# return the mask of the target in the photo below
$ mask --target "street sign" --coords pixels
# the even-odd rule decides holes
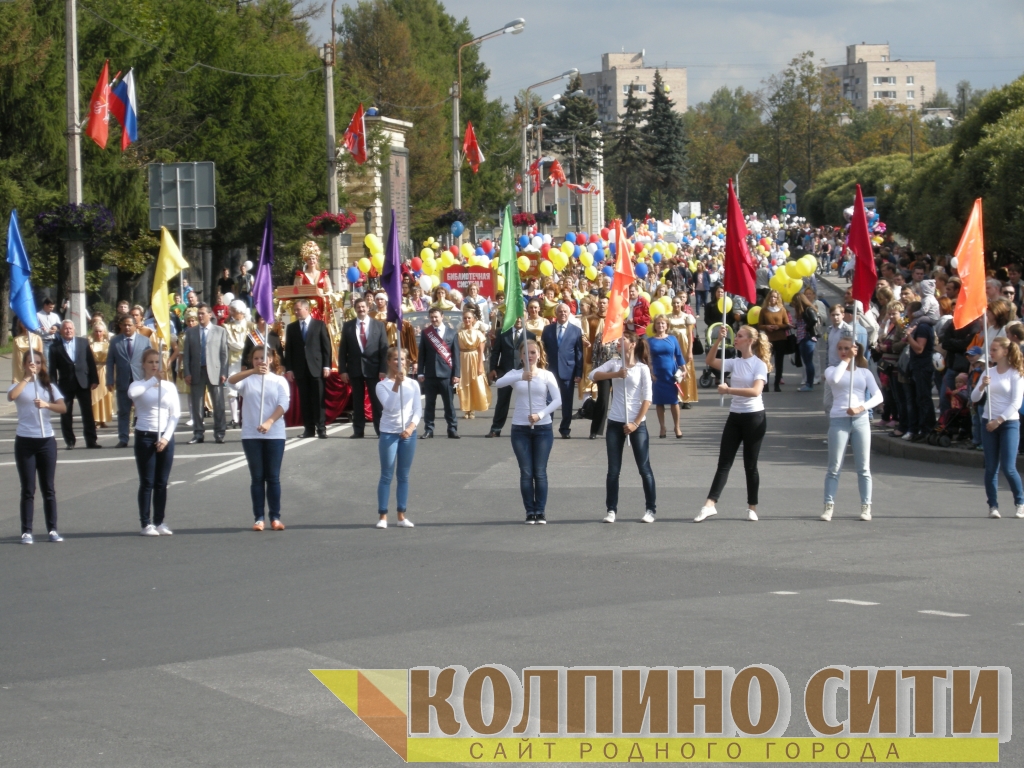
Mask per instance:
[[[797,187],[796,183],[792,179],[788,179],[784,184],[783,187],[787,193],[793,193]]]
[[[173,231],[178,229],[205,230],[216,229],[215,185],[215,166],[213,162],[189,162],[168,164],[155,163],[148,166],[149,182],[149,229],[155,231],[164,226]]]
[[[863,198],[864,204],[866,209],[870,209],[874,210],[876,207],[876,196],[872,196]]]
[[[785,213],[789,215],[797,215],[797,206],[795,202],[794,203],[790,203],[786,205],[785,209]]]

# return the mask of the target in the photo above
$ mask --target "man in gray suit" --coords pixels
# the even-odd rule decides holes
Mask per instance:
[[[135,320],[129,315],[125,315],[121,320],[121,333],[115,336],[110,342],[106,366],[107,386],[116,390],[119,441],[116,448],[125,448],[128,444],[132,403],[127,393],[129,386],[133,381],[143,379],[142,357],[146,349],[150,348],[149,340],[136,332]]]
[[[189,444],[203,443],[205,430],[204,419],[204,392],[209,391],[213,405],[214,417],[214,434],[216,443],[223,443],[226,431],[226,419],[224,407],[224,386],[228,370],[228,349],[226,331],[212,321],[213,313],[208,304],[200,303],[197,311],[199,325],[188,329],[185,334],[183,358],[186,383],[190,385],[190,404],[194,427],[194,435]]]

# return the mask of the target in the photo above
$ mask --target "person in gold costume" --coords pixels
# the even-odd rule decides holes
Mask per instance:
[[[106,384],[106,364],[109,348],[109,338],[107,326],[101,321],[94,323],[89,341],[96,363],[99,383],[97,387],[92,390],[92,399],[93,417],[98,427],[106,428],[107,422],[113,420],[113,396]]]
[[[387,295],[384,291],[380,291],[374,296],[375,308],[374,318],[386,325],[387,331],[388,347],[394,347],[398,346],[398,337],[395,322],[387,321],[388,299]],[[412,366],[417,362],[418,348],[417,334],[411,323],[406,320],[402,320],[402,329],[401,347],[405,353],[404,361],[407,366]]]
[[[40,334],[29,334],[19,319],[16,324],[16,336],[12,339],[13,347],[11,359],[12,363],[12,383],[19,382],[26,378],[22,361],[23,357],[30,347],[39,355],[43,356],[43,342]]]
[[[535,335],[539,339],[544,327],[548,325],[550,321],[541,316],[541,302],[537,299],[531,299],[526,307],[527,313],[525,324],[527,330]]]
[[[667,315],[669,326],[669,332],[677,338],[686,364],[683,370],[684,378],[679,384],[682,391],[679,398],[683,409],[689,408],[690,404],[698,402],[697,383],[693,354],[693,342],[696,320],[694,316],[684,311],[685,303],[683,297],[677,294],[672,303],[673,311]]]
[[[486,411],[490,406],[490,391],[486,376],[486,359],[484,353],[487,335],[477,327],[478,319],[477,314],[471,307],[463,311],[463,321],[458,332],[458,342],[460,355],[461,375],[458,387],[458,392],[463,418],[472,419],[477,411]]]

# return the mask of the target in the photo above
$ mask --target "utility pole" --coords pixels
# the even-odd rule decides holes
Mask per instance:
[[[460,140],[460,111],[461,83],[457,81],[452,84],[451,92],[452,98],[452,135],[453,139],[452,152],[453,182],[453,209],[461,209],[462,205],[461,196],[461,168],[462,158]]]
[[[79,206],[83,201],[81,163],[81,130],[79,124],[79,91],[77,37],[77,24],[75,0],[65,0],[66,18],[66,81],[68,202]],[[67,318],[75,323],[76,335],[85,336],[87,332],[86,321],[85,271],[84,267],[85,257],[83,241],[68,241],[66,246],[70,280],[69,313]]]
[[[326,123],[327,179],[328,211],[332,214],[339,213],[338,198],[338,162],[333,85],[333,75],[335,60],[334,43],[323,45],[321,54],[324,64]],[[343,285],[342,277],[343,271],[340,261],[339,236],[334,233],[328,233],[328,245],[330,257],[330,274],[332,287]],[[332,18],[332,38],[333,36],[333,16]]]

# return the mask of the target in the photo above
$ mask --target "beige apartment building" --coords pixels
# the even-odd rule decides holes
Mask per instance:
[[[865,111],[880,103],[894,106],[902,104],[911,109],[921,109],[923,104],[934,97],[936,90],[936,61],[913,61],[891,60],[889,44],[862,44],[847,45],[847,64],[823,68],[828,72],[834,74],[845,98],[858,110]]]
[[[653,90],[655,70],[659,71],[673,101],[675,110],[681,113],[687,110],[687,70],[683,68],[645,66],[644,52],[636,53],[603,53],[601,71],[581,74],[584,93],[597,104],[599,119],[607,123],[616,123],[625,110],[625,103],[631,84],[636,96],[646,103]]]

